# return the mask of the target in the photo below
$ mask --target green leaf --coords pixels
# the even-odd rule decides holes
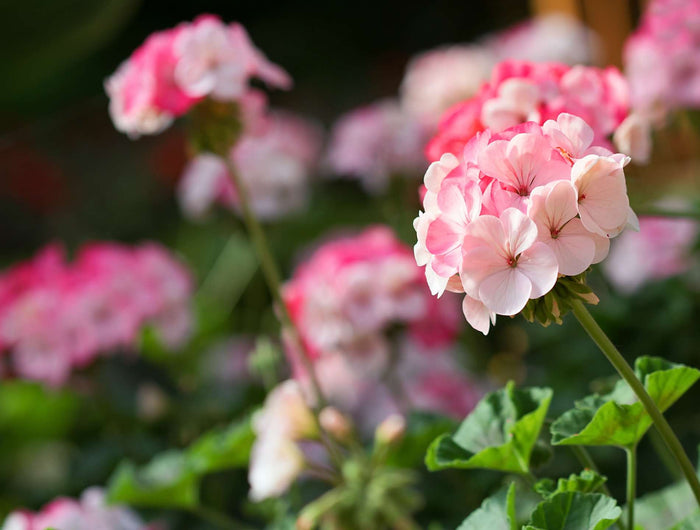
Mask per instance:
[[[388,464],[396,467],[415,468],[422,464],[427,450],[433,440],[447,431],[454,430],[457,426],[457,422],[452,418],[431,412],[421,411],[413,411],[409,413],[405,433],[398,444],[391,451],[387,459]]]
[[[431,471],[450,468],[480,468],[525,474],[529,472],[531,454],[546,415],[553,392],[547,388],[536,388],[516,389],[511,381],[505,388],[488,394],[479,402],[474,410],[462,423],[454,435],[445,434],[433,441],[426,454],[426,464]]]
[[[111,479],[108,488],[108,501],[115,503],[123,503],[135,506],[170,508],[188,508],[198,505],[198,484],[197,477],[187,468],[185,455],[178,451],[169,451],[156,457],[146,466],[139,469],[129,462],[121,464]]]
[[[523,530],[605,530],[614,524],[619,518],[622,512],[615,500],[602,494],[574,492],[569,491],[556,494],[539,504],[534,510],[529,524]]]
[[[678,523],[691,516],[697,508],[697,503],[686,481],[674,484],[662,489],[646,495],[636,500],[635,504],[636,522],[644,528],[650,530],[668,528],[674,524]]]
[[[602,476],[593,470],[585,469],[579,474],[572,474],[567,478],[559,478],[556,484],[550,479],[542,479],[535,484],[535,490],[545,498],[549,498],[556,494],[566,492],[571,492],[592,493],[599,489],[606,481],[606,477]]]
[[[485,499],[479,508],[470,514],[462,523],[457,530],[517,530],[517,525],[515,511],[515,483],[512,483],[508,489],[503,488],[493,495]]]
[[[251,448],[255,438],[250,419],[245,421],[234,423],[225,429],[212,431],[204,435],[194,442],[186,452],[187,463],[194,473],[200,475],[226,469],[246,466],[248,462]]]
[[[575,408],[566,412],[551,425],[552,443],[564,445],[608,445],[622,447],[630,447],[636,445],[652,424],[651,418],[625,381],[619,381],[611,393],[603,396],[592,395],[575,404]],[[662,412],[666,410],[692,386],[700,376],[700,370],[653,357],[640,357],[635,364],[635,372],[644,385],[647,391]]]
[[[186,450],[171,450],[156,456],[146,466],[138,467],[130,462],[123,462],[111,477],[108,488],[108,497],[111,502],[129,504],[134,506],[168,508],[190,508],[199,504],[199,485],[201,480],[207,473],[245,466],[248,462],[250,451],[254,438],[249,417],[241,421],[233,423],[226,428],[213,430],[203,435]]]

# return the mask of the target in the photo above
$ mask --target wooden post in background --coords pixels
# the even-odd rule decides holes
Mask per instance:
[[[624,42],[633,28],[634,13],[628,0],[531,0],[531,9],[533,16],[558,12],[574,16],[596,32],[600,39],[602,50],[602,60],[604,65],[622,66],[622,49]],[[644,0],[637,2],[639,9],[643,8]]]

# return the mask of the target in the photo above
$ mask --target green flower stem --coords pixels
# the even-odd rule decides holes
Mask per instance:
[[[596,472],[600,475],[601,474],[597,466],[592,458],[589,453],[584,446],[576,445],[571,445],[570,448],[584,469],[589,469]],[[604,494],[609,497],[613,497],[609,489],[604,482],[600,487]]]
[[[627,473],[626,496],[628,512],[627,524],[629,530],[634,530],[634,506],[636,495],[637,454],[637,446],[635,445],[632,447],[625,449],[627,457]]]
[[[309,377],[316,396],[316,405],[319,410],[324,406],[326,402],[311,360],[302,342],[297,329],[293,323],[281,295],[281,277],[269,246],[264,230],[250,206],[247,191],[236,170],[228,156],[223,156],[228,168],[228,172],[238,195],[241,210],[248,233],[256,252],[262,270],[275,304],[277,314],[283,329],[295,350],[299,352],[299,356]]]
[[[645,408],[647,412],[651,417],[662,439],[673,455],[688,482],[699,505],[700,505],[700,484],[694,468],[684,449],[668,423],[629,365],[591,315],[581,301],[577,300],[572,302],[572,310],[578,321],[618,372],[623,379],[627,382]]]

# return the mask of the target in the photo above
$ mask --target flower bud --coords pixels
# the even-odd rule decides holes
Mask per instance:
[[[400,440],[404,435],[406,427],[406,423],[404,417],[399,414],[392,414],[382,421],[375,431],[375,440],[380,444],[387,445],[392,444]]]
[[[352,425],[349,419],[335,407],[328,406],[321,410],[319,417],[319,421],[322,428],[337,440],[342,441],[346,440],[350,437],[352,430]]]

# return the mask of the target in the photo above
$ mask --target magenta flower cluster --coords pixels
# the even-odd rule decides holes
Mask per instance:
[[[193,289],[192,279],[185,267],[161,246],[149,243],[133,248],[111,243],[96,243],[83,246],[72,264],[67,263],[61,248],[53,244],[39,252],[35,257],[4,272],[0,277],[0,357],[2,372],[59,386],[66,381],[73,370],[90,364],[95,358],[122,350],[131,350],[137,345],[140,330],[146,325],[153,326],[164,345],[174,349],[186,341],[192,326],[191,297]]]
[[[555,119],[562,113],[569,113],[581,117],[593,130],[593,144],[610,148],[609,138],[626,117],[629,110],[629,98],[627,82],[614,66],[603,69],[578,65],[573,67],[558,63],[538,63],[508,60],[500,63],[494,68],[490,81],[484,84],[474,97],[453,106],[444,113],[438,126],[438,131],[426,146],[426,155],[429,160],[436,161],[445,153],[451,153],[459,157],[464,147],[476,133],[489,129],[495,134],[511,127],[530,120],[542,124],[549,119]]]

